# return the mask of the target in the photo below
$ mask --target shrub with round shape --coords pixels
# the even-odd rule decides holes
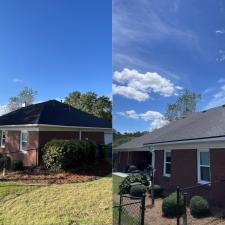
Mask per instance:
[[[11,163],[11,169],[14,170],[23,170],[24,167],[23,162],[22,160],[12,160]]]
[[[182,195],[180,195],[180,201],[179,208],[177,208],[177,194],[178,193],[174,192],[167,197],[163,199],[162,208],[163,217],[164,216],[170,218],[176,217],[178,214],[178,216],[182,216],[184,212],[185,209],[184,204],[184,200]]]
[[[10,169],[11,165],[11,158],[9,156],[1,155],[0,160],[0,169],[6,168],[4,169]]]
[[[190,205],[190,209],[192,216],[199,218],[203,217],[208,216],[210,210],[209,209],[208,201],[202,197],[200,196],[195,196],[191,198]]]
[[[131,174],[126,177],[122,182],[119,187],[119,194],[128,194],[130,193],[130,189],[132,185],[132,183],[139,183],[144,185],[147,186],[149,185],[149,182],[144,174],[137,173],[135,174]]]
[[[136,197],[142,197],[144,193],[146,193],[147,188],[146,187],[145,185],[141,184],[139,185],[135,185],[130,188],[130,195]]]
[[[163,193],[163,188],[159,185],[155,184],[154,187],[154,196],[155,198],[162,197]],[[151,196],[151,186],[149,189],[149,193]]]

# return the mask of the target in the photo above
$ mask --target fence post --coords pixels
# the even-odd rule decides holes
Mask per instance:
[[[183,225],[187,225],[187,192],[185,192],[184,194],[183,192],[184,198],[184,205],[185,209],[184,207],[183,221]]]
[[[119,222],[118,220],[118,225],[121,225],[121,220],[122,206],[122,195],[120,195],[120,199],[119,208],[119,220],[118,218]]]
[[[180,225],[180,219],[179,212],[180,198],[180,188],[181,187],[177,186],[177,192],[176,190],[177,196],[177,225]]]
[[[145,211],[145,199],[146,195],[144,194],[143,193],[141,204],[141,225],[144,225]]]

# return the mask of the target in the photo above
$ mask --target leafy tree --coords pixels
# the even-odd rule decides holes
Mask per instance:
[[[76,108],[86,112],[94,115],[98,117],[106,120],[111,122],[112,120],[112,103],[109,97],[103,96],[98,96],[96,93],[92,92],[88,92],[81,94],[80,92],[76,91],[70,93],[69,94],[65,99],[65,103],[69,104]]]
[[[27,87],[23,87],[25,88],[21,90],[17,96],[13,96],[9,98],[8,109],[8,111],[12,111],[16,110],[20,108],[25,104],[27,107],[27,105],[31,105],[34,101],[35,98],[37,94],[37,91],[33,90],[34,89]]]
[[[146,131],[140,132],[141,131],[133,132],[127,132],[121,133],[115,130],[113,130],[113,146],[115,147],[127,142],[137,137],[139,137],[150,132]]]
[[[166,119],[170,121],[175,121],[181,118],[186,116],[195,111],[196,111],[196,107],[198,102],[201,98],[201,95],[186,89],[183,94],[179,97],[178,98],[175,103],[169,104],[168,103],[165,115]]]

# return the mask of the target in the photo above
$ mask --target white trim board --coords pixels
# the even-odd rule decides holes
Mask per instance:
[[[23,124],[19,125],[8,125],[0,126],[0,129],[11,130],[17,130],[26,129],[29,131],[78,131],[83,130],[81,131],[98,132],[113,133],[112,130],[112,128],[91,127],[87,127],[69,126],[52,125],[44,124]]]
[[[201,180],[201,172],[200,168],[201,166],[206,167],[210,168],[209,169],[209,173],[210,179],[211,181],[211,164],[210,153],[210,149],[205,148],[203,149],[197,149],[197,179],[199,184],[206,184],[210,182],[210,181]],[[200,167],[200,153],[203,152],[208,152],[209,154],[209,165],[201,165]]]
[[[171,172],[170,174],[166,173],[166,164],[170,164],[171,167],[172,161],[172,154],[171,150],[164,150],[164,154],[163,165],[163,176],[166,177],[171,177]],[[171,162],[166,162],[166,153],[170,153],[171,155]]]

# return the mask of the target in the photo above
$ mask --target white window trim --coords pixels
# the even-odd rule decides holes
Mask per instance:
[[[27,150],[23,150],[22,147],[22,133],[27,133],[28,136],[28,131],[26,130],[21,130],[20,133],[20,151],[24,153],[27,153]],[[28,145],[29,140],[29,136],[27,142]]]
[[[210,149],[206,148],[208,149],[198,149],[197,152],[197,169],[198,173],[197,177],[199,185],[200,184],[206,184],[210,183],[211,179],[211,168],[210,153]],[[210,179],[210,181],[201,180],[201,172],[200,167],[202,166],[209,167]],[[202,152],[209,152],[209,166],[207,165],[200,165],[200,153]]]
[[[166,177],[171,177],[171,174],[166,173],[166,164],[168,164],[168,162],[166,162],[166,153],[171,153],[171,150],[164,150],[164,156],[163,171],[163,176]],[[170,164],[170,166],[172,162],[171,160]],[[172,160],[172,156],[171,154],[171,158]]]
[[[3,133],[5,133],[5,142],[6,140],[6,134],[7,134],[6,130],[1,130],[1,141],[0,145],[1,143],[1,148],[5,148],[5,143],[3,146]]]

